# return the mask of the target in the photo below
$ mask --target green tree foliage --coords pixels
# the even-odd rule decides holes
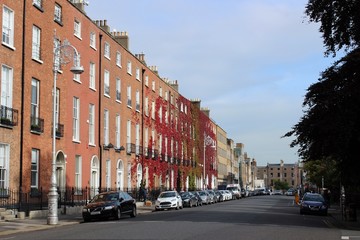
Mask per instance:
[[[360,153],[359,149],[360,143],[360,49],[356,49],[338,61],[332,66],[322,73],[321,77],[318,82],[310,86],[304,100],[303,106],[308,108],[299,122],[284,136],[296,136],[296,139],[291,143],[291,147],[299,146],[298,154],[306,161],[314,161],[318,159],[322,159],[336,161],[334,165],[341,173],[343,184],[360,184],[360,178],[357,177],[360,166]]]
[[[288,182],[280,181],[281,180],[278,180],[274,181],[274,189],[277,190],[285,190],[289,189],[289,185]]]
[[[304,171],[306,171],[306,180],[317,185],[318,187],[322,187],[322,184],[324,184],[324,188],[336,189],[339,188],[339,172],[336,170],[338,169],[336,165],[338,164],[337,162],[331,159],[325,159],[321,160],[317,160],[309,161],[304,164]]]
[[[305,11],[311,22],[320,22],[320,30],[326,50],[324,54],[336,56],[338,51],[345,50],[347,55],[336,62],[321,74],[319,81],[309,87],[303,103],[304,115],[296,125],[285,136],[296,136],[292,143],[290,147],[299,146],[298,153],[306,163],[310,180],[321,186],[321,179],[323,175],[326,182],[339,187],[340,183],[335,183],[340,175],[341,182],[345,187],[347,193],[358,192],[360,184],[358,173],[360,169],[360,61],[360,0],[309,0]]]
[[[359,47],[360,39],[360,0],[309,0],[305,12],[308,16],[311,22],[320,22],[320,28],[319,30],[322,34],[324,44],[326,48],[326,55],[331,54],[336,55],[336,52],[342,49],[348,50]]]

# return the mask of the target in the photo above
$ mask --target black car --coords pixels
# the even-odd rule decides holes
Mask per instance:
[[[136,204],[136,200],[127,193],[122,191],[112,191],[110,192],[104,192],[97,195],[90,201],[90,203],[85,206],[82,211],[82,215],[85,222],[87,222],[93,219],[106,218],[111,218],[120,219],[123,214],[127,214],[132,217],[136,217],[137,213]]]
[[[190,207],[190,208],[194,206],[197,206],[198,205],[198,201],[196,196],[190,192],[184,192],[180,193],[181,198],[182,198],[184,208],[185,207]]]
[[[328,210],[328,206],[325,200],[321,194],[315,193],[306,193],[303,197],[300,203],[300,214],[311,213],[318,214],[327,215]]]
[[[196,191],[192,191],[191,194],[192,192],[193,196],[194,194],[197,199],[197,206],[202,206],[202,199],[198,192]]]

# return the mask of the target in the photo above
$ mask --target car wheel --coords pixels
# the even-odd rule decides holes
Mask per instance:
[[[132,209],[132,211],[130,215],[132,217],[136,217],[137,215],[137,211],[136,206],[133,206]]]
[[[179,208],[179,204],[177,202],[176,210],[177,210],[181,209]]]
[[[119,208],[118,208],[115,213],[115,217],[118,221],[121,217],[121,212]]]

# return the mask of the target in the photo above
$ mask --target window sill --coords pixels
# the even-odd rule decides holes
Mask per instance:
[[[42,64],[43,64],[43,61],[39,59],[32,58],[33,61],[34,59],[34,61],[39,63]]]
[[[10,49],[11,50],[15,51],[17,49],[15,47],[4,42],[2,42],[2,45]]]

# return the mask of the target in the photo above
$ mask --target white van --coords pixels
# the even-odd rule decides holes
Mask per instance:
[[[226,190],[227,190],[231,191],[233,195],[233,199],[240,199],[241,197],[241,189],[239,184],[228,184],[226,188]]]

